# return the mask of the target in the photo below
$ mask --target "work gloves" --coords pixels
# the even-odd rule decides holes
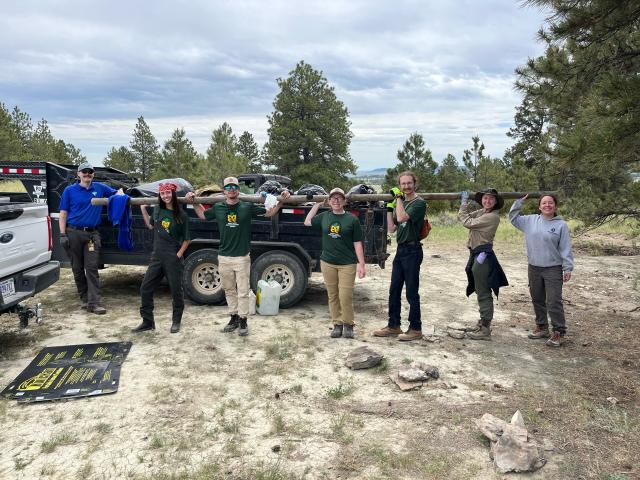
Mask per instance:
[[[396,206],[396,202],[397,198],[405,199],[404,198],[404,193],[397,187],[393,187],[389,192],[393,197],[392,201],[387,203],[387,209],[388,211],[392,211]]]
[[[468,202],[469,194],[469,192],[467,191],[463,191],[460,193],[460,197],[463,204],[464,203]]]
[[[60,246],[64,249],[67,250],[70,246],[69,238],[68,237],[66,233],[61,233],[59,237]]]

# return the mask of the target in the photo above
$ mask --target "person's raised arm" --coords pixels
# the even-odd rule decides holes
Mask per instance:
[[[266,210],[265,215],[267,217],[271,217],[273,216],[279,211],[283,204],[282,201],[278,201],[274,207],[270,209]],[[290,192],[287,190],[285,190],[281,192],[280,196],[284,199],[286,199],[290,197]]]
[[[196,203],[192,203],[194,208],[195,213],[198,217],[199,218],[204,220],[205,218],[204,211],[205,213],[204,207],[200,204]],[[194,202],[193,201],[195,197],[195,193],[193,192],[187,192],[184,197],[187,201],[192,202]]]
[[[141,210],[144,222],[148,229],[153,229],[153,225],[151,223],[150,217],[148,211],[148,206],[146,205],[140,205]]]
[[[304,225],[309,227],[312,226],[312,220],[316,215],[320,207],[326,204],[326,201],[321,202],[315,203],[309,211],[304,221]]]

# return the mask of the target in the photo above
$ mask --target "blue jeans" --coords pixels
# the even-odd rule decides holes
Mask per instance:
[[[401,323],[401,296],[403,285],[405,286],[405,295],[410,307],[409,312],[409,329],[421,331],[421,320],[419,286],[419,279],[420,267],[423,260],[423,255],[422,246],[418,243],[413,245],[403,244],[399,244],[393,262],[388,306],[389,314],[388,326],[391,328],[399,328]]]

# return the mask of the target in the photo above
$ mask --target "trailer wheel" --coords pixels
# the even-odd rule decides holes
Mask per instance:
[[[221,278],[218,267],[218,251],[211,249],[201,249],[188,256],[185,262],[183,276],[183,284],[184,290],[188,297],[195,302],[201,304],[209,304],[218,305],[223,303],[225,299]]]
[[[281,284],[282,290],[280,301],[280,307],[284,308],[288,308],[296,304],[304,295],[306,291],[308,283],[308,277],[306,269],[300,260],[294,255],[285,251],[277,250],[265,253],[258,257],[252,265],[250,280],[251,286],[254,291],[257,291],[257,284],[259,280],[274,280]]]

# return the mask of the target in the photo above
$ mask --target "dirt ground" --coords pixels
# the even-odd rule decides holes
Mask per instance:
[[[134,335],[128,329],[138,324],[139,288],[144,268],[113,266],[101,272],[106,316],[97,316],[81,311],[69,269],[63,271],[60,282],[37,297],[46,309],[46,322],[18,332],[16,317],[0,318],[0,388],[6,387],[44,346],[130,340],[134,344],[122,370],[118,393],[64,402],[29,404],[0,400],[0,479],[212,478],[247,479],[574,479],[587,478],[615,480],[640,478],[640,340],[640,262],[635,250],[636,256],[592,256],[594,239],[577,244],[576,270],[565,291],[568,332],[566,345],[554,350],[525,336],[532,325],[532,309],[527,289],[526,258],[521,245],[498,246],[497,252],[510,281],[497,302],[492,342],[459,341],[445,335],[450,322],[473,322],[477,318],[476,299],[464,297],[466,249],[427,242],[422,270],[421,297],[425,333],[435,333],[437,340],[407,343],[371,337],[371,331],[385,324],[390,270],[368,265],[366,278],[357,282],[355,294],[357,328],[355,340],[330,339],[326,296],[320,274],[314,274],[304,301],[274,317],[252,316],[248,338],[220,332],[227,320],[226,307],[187,305],[180,334],[169,334],[170,298],[167,286],[156,294],[157,331]],[[473,421],[486,412],[507,420],[518,409],[523,413],[531,439],[544,447],[545,466],[531,474],[497,474],[490,459],[488,445]],[[416,359],[438,367],[441,377],[416,391],[401,392],[389,378],[390,370]],[[353,371],[343,365],[349,351],[365,344],[385,355],[385,362],[377,369]]]

